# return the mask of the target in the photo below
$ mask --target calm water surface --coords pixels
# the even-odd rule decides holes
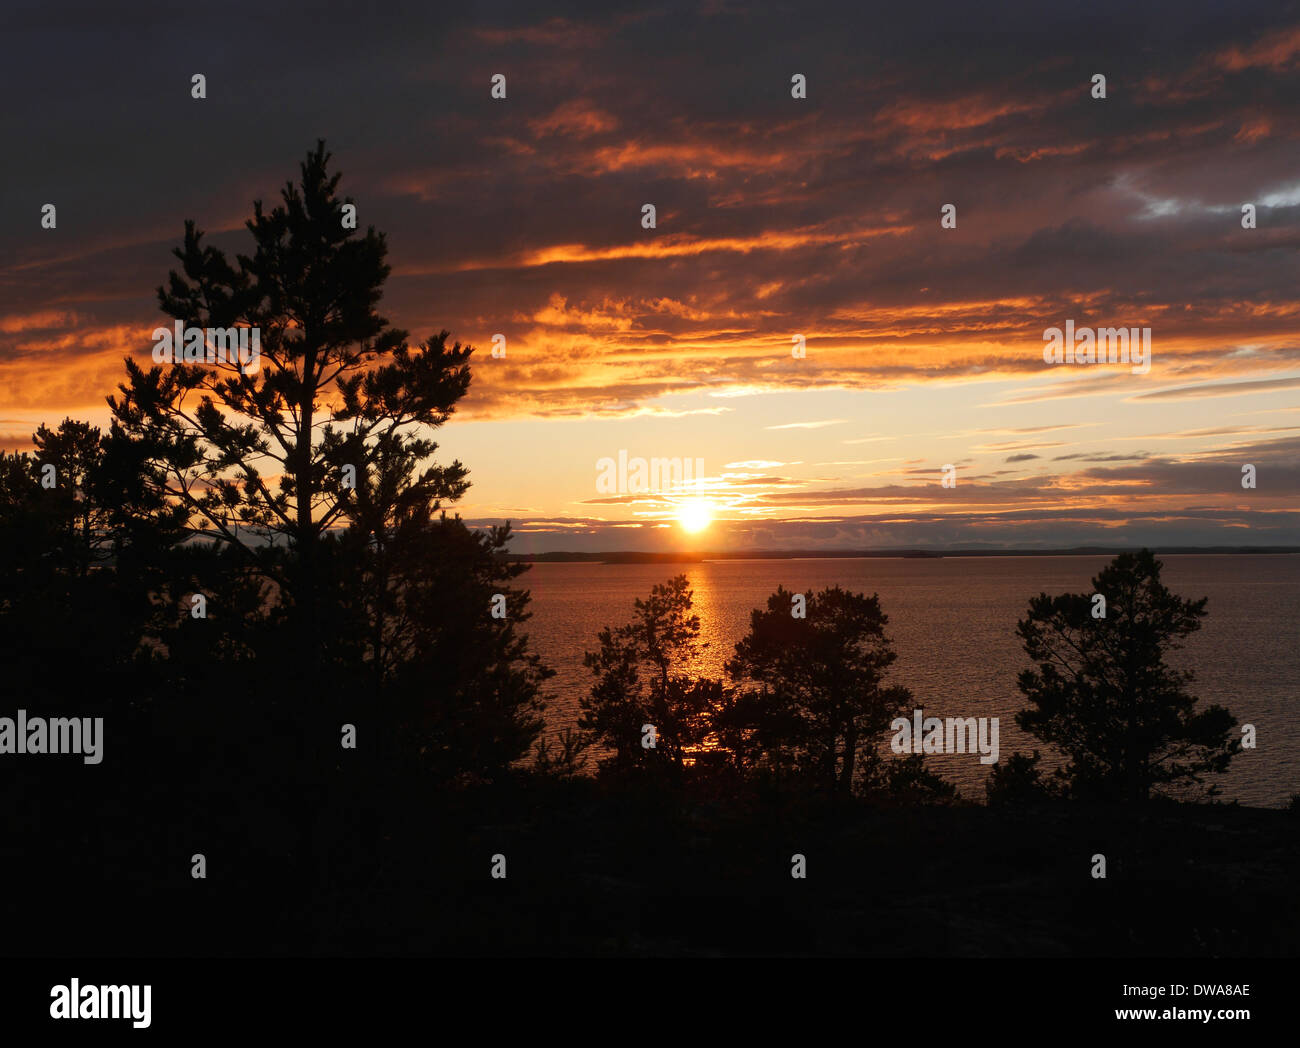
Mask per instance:
[[[1016,623],[1037,593],[1091,592],[1090,579],[1112,559],[1104,556],[913,559],[752,560],[680,565],[537,564],[519,580],[531,590],[534,616],[527,628],[533,645],[558,675],[547,684],[553,698],[547,713],[548,730],[558,730],[577,722],[579,700],[593,680],[582,664],[583,652],[596,649],[599,629],[629,621],[634,601],[674,574],[688,575],[706,647],[696,670],[719,676],[736,642],[748,631],[750,613],[781,585],[796,593],[837,585],[880,597],[898,658],[888,679],[908,686],[927,716],[999,716],[1001,758],[1044,746],[1015,727],[1014,714],[1025,705],[1015,678],[1029,663],[1015,634]],[[1300,668],[1300,556],[1171,555],[1164,557],[1163,582],[1183,598],[1209,597],[1203,626],[1170,661],[1197,674],[1191,690],[1201,701],[1222,703],[1242,722],[1256,725],[1259,747],[1236,758],[1228,775],[1218,777],[1224,799],[1260,806],[1282,806],[1300,787],[1300,738],[1297,672]],[[974,754],[928,755],[926,763],[980,801],[988,768]]]

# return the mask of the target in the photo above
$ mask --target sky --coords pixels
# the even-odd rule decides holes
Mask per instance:
[[[380,311],[416,343],[444,329],[474,348],[472,389],[437,438],[439,460],[465,463],[473,486],[456,508],[472,525],[511,521],[515,551],[1239,545],[1300,544],[1300,12],[1297,2],[1213,4],[602,4],[304,5],[287,14],[262,5],[8,3],[2,16],[5,163],[0,164],[0,448],[27,450],[35,427],[70,416],[103,425],[127,355],[148,362],[158,302],[187,218],[229,253],[248,249],[253,200],[271,202],[321,137],[361,223],[386,233],[392,269]],[[1044,362],[1045,331],[1075,328],[1150,328],[1151,365]],[[675,459],[700,469],[649,492],[600,465],[601,461]],[[57,228],[41,228],[43,204],[57,205]],[[206,76],[207,98],[191,98],[192,74]],[[506,98],[490,97],[496,73],[506,77]],[[494,334],[505,335],[505,357],[491,357]],[[1243,204],[1255,206],[1255,228],[1243,228]]]

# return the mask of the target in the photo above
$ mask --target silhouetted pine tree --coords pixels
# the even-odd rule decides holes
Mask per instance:
[[[675,774],[680,771],[686,751],[705,742],[712,703],[718,700],[720,684],[692,674],[692,663],[699,648],[699,617],[692,613],[692,594],[684,574],[653,587],[647,600],[635,600],[633,621],[616,628],[606,627],[599,633],[600,650],[586,653],[584,661],[596,678],[588,695],[579,700],[582,713],[578,726],[587,744],[607,747],[613,754],[601,762],[602,769],[625,771],[637,767],[660,768]],[[643,731],[648,724],[654,727],[653,736]]]
[[[720,736],[745,764],[770,770],[777,778],[791,776],[813,782],[842,797],[852,793],[856,785],[887,788],[888,779],[878,753],[879,741],[894,718],[910,709],[911,693],[903,686],[885,683],[884,674],[897,657],[884,631],[888,621],[876,598],[833,587],[806,596],[805,618],[792,617],[792,594],[782,588],[768,598],[767,608],[752,611],[750,633],[740,641],[726,669],[738,681],[760,686],[758,690],[740,688],[715,721]]]
[[[1196,710],[1197,699],[1185,689],[1195,678],[1190,671],[1176,671],[1165,662],[1168,653],[1181,647],[1181,641],[1200,628],[1208,599],[1189,601],[1172,594],[1160,581],[1161,564],[1149,550],[1119,555],[1093,579],[1093,594],[1040,595],[1031,600],[1027,617],[1017,625],[1026,652],[1038,668],[1021,672],[1018,685],[1032,705],[1016,715],[1019,727],[1056,746],[1070,761],[1060,774],[1072,796],[1141,801],[1155,790],[1203,783],[1205,773],[1223,773],[1241,746],[1233,731],[1237,723],[1228,710],[1215,704]],[[1106,597],[1106,617],[1093,617],[1094,593]],[[1033,776],[1036,759],[1022,758],[1022,773]]]
[[[306,876],[315,879],[339,868],[326,854],[331,833],[350,854],[366,844],[342,838],[340,807],[361,789],[370,808],[393,802],[383,785],[399,767],[419,766],[440,774],[498,774],[527,753],[540,728],[538,687],[547,675],[516,629],[527,617],[527,593],[505,585],[518,573],[498,557],[506,532],[477,535],[443,511],[469,488],[464,466],[431,462],[438,446],[427,434],[447,421],[470,386],[470,347],[450,342],[445,330],[415,348],[376,311],[389,268],[383,234],[343,228],[343,200],[323,142],[302,161],[299,184],[288,183],[270,211],[257,201],[247,227],[254,249],[230,261],[187,221],[183,245],[174,252],[182,265],[157,292],[163,312],[189,328],[256,328],[261,334],[257,368],[229,359],[183,361],[144,368],[128,358],[126,380],[109,402],[117,427],[142,458],[143,486],[166,507],[179,507],[189,534],[212,548],[188,548],[172,602],[188,599],[187,587],[209,586],[207,619],[198,623],[176,614],[169,639],[171,691],[205,709],[219,702],[252,730],[228,729],[229,761],[265,784],[265,804],[297,827]],[[495,591],[507,594],[507,619],[489,619],[488,600]],[[346,755],[339,746],[344,722],[357,727],[357,751]]]

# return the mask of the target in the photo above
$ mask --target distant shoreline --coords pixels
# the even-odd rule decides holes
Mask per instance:
[[[1068,556],[1113,556],[1138,549],[1115,547],[1078,547],[1063,549],[1027,549],[987,550],[954,548],[948,549],[830,550],[763,550],[707,552],[645,552],[641,551],[513,553],[503,555],[507,561],[529,563],[596,563],[619,564],[662,563],[697,563],[726,560],[805,560],[891,558],[925,559],[987,557]],[[1300,555],[1300,546],[1261,546],[1256,547],[1174,547],[1152,549],[1159,556],[1200,555]]]

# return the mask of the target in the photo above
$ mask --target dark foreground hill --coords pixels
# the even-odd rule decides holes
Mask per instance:
[[[524,781],[429,794],[413,788],[391,798],[384,811],[343,791],[317,795],[316,823],[308,830],[290,793],[262,794],[256,814],[213,795],[186,820],[120,794],[75,804],[39,803],[40,821],[19,820],[3,838],[5,954],[222,954],[718,955],[1029,956],[1294,956],[1300,939],[1300,819],[1290,812],[1217,805],[1154,804],[1138,809],[1058,805],[1032,809],[961,807],[873,808],[856,803],[833,809],[807,801],[702,801],[643,787],[610,791],[590,781]],[[207,878],[191,877],[191,855],[205,854]],[[791,878],[794,854],[805,856],[806,879]],[[1092,877],[1096,854],[1107,857],[1107,878]],[[497,855],[505,857],[505,879],[491,877]]]

